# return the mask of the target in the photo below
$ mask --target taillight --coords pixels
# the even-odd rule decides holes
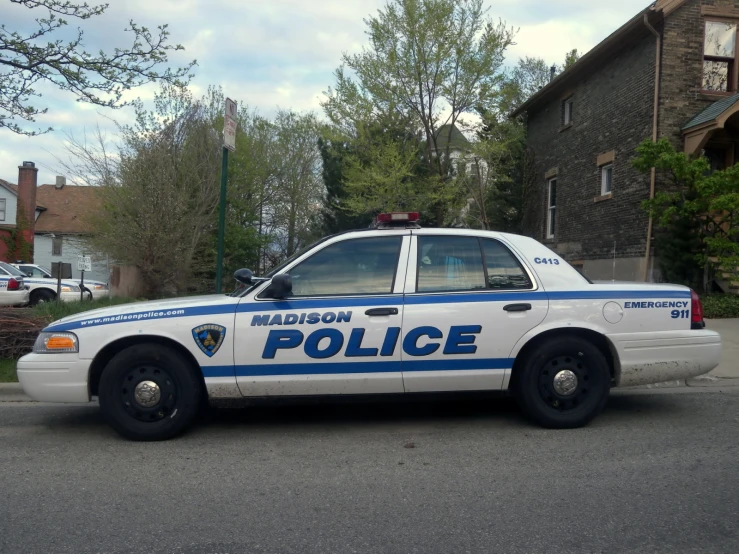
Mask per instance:
[[[10,278],[8,282],[7,290],[11,291],[15,291],[20,290],[21,286],[22,283],[17,280],[13,278]]]
[[[695,291],[691,290],[691,329],[703,329],[705,326],[703,315],[703,309],[701,301],[699,295]]]

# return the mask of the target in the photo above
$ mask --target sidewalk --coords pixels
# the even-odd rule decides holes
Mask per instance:
[[[739,386],[739,319],[718,319],[714,320],[706,320],[706,327],[721,334],[722,342],[722,355],[720,365],[707,375],[688,380],[686,385],[695,387],[710,386]]]

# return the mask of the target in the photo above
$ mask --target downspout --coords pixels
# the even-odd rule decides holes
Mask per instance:
[[[652,139],[656,143],[658,139],[658,125],[661,64],[661,34],[648,22],[648,13],[644,13],[644,23],[647,28],[656,38],[656,51],[655,74],[654,97],[653,116]],[[646,250],[643,280],[648,282],[650,261],[652,236],[653,232],[653,215],[650,213],[648,224],[648,231],[646,245]],[[656,181],[656,168],[651,168],[650,191],[650,200],[654,199],[655,195]]]

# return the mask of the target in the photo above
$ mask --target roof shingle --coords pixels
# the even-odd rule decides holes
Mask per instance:
[[[37,186],[37,205],[47,207],[39,216],[35,226],[36,232],[71,234],[79,233],[83,234],[91,232],[87,217],[91,214],[100,211],[103,205],[102,195],[97,187],[67,185],[58,190],[54,185],[49,184]]]

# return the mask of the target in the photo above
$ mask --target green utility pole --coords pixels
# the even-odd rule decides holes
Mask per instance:
[[[221,295],[222,289],[222,275],[224,252],[225,224],[227,185],[228,155],[229,150],[223,146],[221,184],[220,193],[219,224],[217,254],[216,283],[216,293]]]
[[[216,294],[222,294],[222,287],[225,229],[225,218],[226,212],[227,190],[228,158],[229,150],[235,150],[236,134],[237,122],[236,124],[237,110],[236,103],[226,97],[225,104],[222,167],[220,196],[219,217],[219,226],[217,251],[216,286]]]

